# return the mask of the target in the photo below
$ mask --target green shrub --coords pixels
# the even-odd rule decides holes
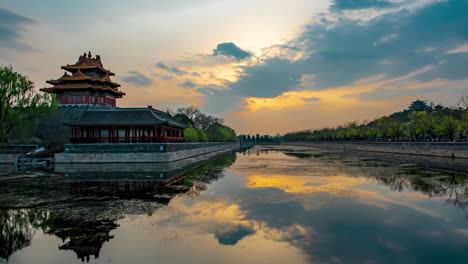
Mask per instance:
[[[231,128],[220,124],[213,124],[206,130],[206,134],[207,134],[210,141],[213,142],[230,142],[235,141],[237,140],[235,131]]]
[[[196,129],[189,127],[191,128],[186,128],[184,131],[184,135],[186,142],[197,142],[198,140],[198,134]]]
[[[197,134],[197,138],[198,142],[208,142],[208,137],[206,133],[202,129],[198,129],[196,130]]]

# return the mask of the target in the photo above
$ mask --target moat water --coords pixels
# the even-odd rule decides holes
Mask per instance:
[[[234,152],[206,160],[201,159],[171,164],[120,164],[60,166],[52,170],[34,170],[0,167],[0,263],[236,263],[468,263],[468,177],[459,173],[421,168],[413,164],[330,154],[299,147],[258,146],[244,152]]]

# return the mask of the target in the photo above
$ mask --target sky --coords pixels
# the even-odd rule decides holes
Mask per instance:
[[[334,126],[353,121],[364,122],[404,109],[417,98],[454,107],[462,95],[468,92],[468,0],[316,0],[254,0],[194,0],[190,1],[136,0],[130,1],[112,0],[83,0],[79,1],[49,0],[1,0],[0,5],[0,65],[10,65],[33,80],[37,89],[48,86],[45,82],[63,75],[60,65],[73,64],[84,51],[100,55],[105,68],[117,73],[113,80],[120,83],[126,96],[118,101],[119,107],[144,107],[151,105],[163,110],[193,105],[208,113],[224,118],[226,124],[234,128],[237,133],[272,134]]]

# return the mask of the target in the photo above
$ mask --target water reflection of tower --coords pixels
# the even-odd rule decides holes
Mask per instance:
[[[138,201],[136,208],[130,208],[132,214],[139,210],[147,210],[146,205],[158,205],[154,207],[149,206],[149,210],[137,212],[150,214],[162,204],[167,204],[176,194],[185,193],[190,196],[198,195],[206,188],[206,184],[221,177],[225,168],[234,163],[236,159],[236,153],[230,153],[210,159],[203,158],[166,164],[112,164],[76,165],[70,164],[65,167],[56,167],[56,172],[62,173],[70,183],[70,193],[81,201],[86,201],[84,205],[80,204],[78,208],[73,206],[69,209],[79,212],[75,214],[67,213],[58,219],[49,233],[53,234],[61,238],[65,243],[58,248],[65,250],[72,250],[83,261],[89,261],[91,257],[98,258],[103,244],[112,239],[111,231],[118,227],[116,219],[120,219],[123,215],[128,214],[129,207],[123,201]],[[93,217],[85,219],[80,218],[83,209],[88,210],[87,214]]]
[[[99,258],[100,251],[104,243],[112,239],[114,235],[110,235],[110,232],[119,226],[114,221],[110,220],[82,221],[82,219],[56,218],[53,227],[49,232],[62,239],[64,244],[58,247],[61,250],[70,250],[74,251],[78,258],[82,261],[89,262],[91,255],[96,259]]]

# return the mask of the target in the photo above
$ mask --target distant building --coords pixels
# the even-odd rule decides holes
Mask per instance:
[[[83,143],[145,143],[168,142],[185,142],[184,129],[188,126],[177,121],[168,113],[160,111],[149,106],[142,108],[116,108],[116,99],[121,98],[126,94],[119,90],[120,84],[111,81],[110,76],[116,75],[104,68],[99,55],[92,57],[91,52],[81,55],[75,64],[60,67],[66,71],[60,79],[46,81],[54,87],[40,89],[44,92],[56,94],[59,104],[59,108],[55,116],[50,118],[43,125],[45,131],[67,131],[68,140],[59,139],[59,142],[78,144]]]
[[[119,90],[120,84],[114,82],[109,78],[116,74],[104,68],[99,55],[93,57],[89,51],[88,55],[84,54],[80,56],[76,64],[63,66],[60,68],[66,71],[63,76],[58,79],[46,82],[54,86],[40,89],[41,91],[58,95],[57,99],[60,105],[101,105],[116,106],[116,99],[121,98],[126,94]]]

